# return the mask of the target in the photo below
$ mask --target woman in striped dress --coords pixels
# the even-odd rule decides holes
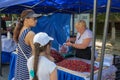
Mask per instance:
[[[14,32],[13,39],[17,42],[15,43],[19,43],[22,50],[22,51],[21,51],[19,47],[18,48],[18,55],[16,63],[16,67],[15,72],[14,80],[29,80],[29,74],[27,66],[27,60],[23,54],[22,52],[23,51],[24,52],[28,59],[32,54],[31,55],[31,51],[32,51],[34,46],[33,45],[33,38],[35,34],[35,33],[30,30],[31,27],[35,26],[37,22],[37,17],[40,15],[36,14],[35,13],[33,10],[29,9],[28,10],[24,10],[21,14],[20,20],[18,22],[14,30]]]

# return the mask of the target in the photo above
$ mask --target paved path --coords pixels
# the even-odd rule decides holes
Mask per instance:
[[[2,64],[2,76],[0,76],[0,80],[8,80],[9,68],[9,64]]]

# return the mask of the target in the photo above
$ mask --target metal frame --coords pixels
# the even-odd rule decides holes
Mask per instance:
[[[101,80],[102,71],[104,58],[105,51],[106,39],[108,30],[108,26],[109,16],[111,3],[111,0],[107,0],[107,4],[106,15],[104,27],[104,32],[103,39],[102,44],[103,42],[102,47],[102,49],[100,59],[100,66],[98,74],[98,76],[97,80]]]
[[[92,48],[91,61],[91,67],[90,80],[94,80],[94,65],[95,53],[95,49],[96,35],[96,18],[97,6],[96,8],[97,4],[97,0],[94,0],[93,14],[93,37],[92,41],[93,39]]]
[[[2,50],[1,41],[1,16],[0,18],[0,76],[2,76],[2,65],[1,64],[2,60],[1,62],[2,54],[1,56],[2,52],[1,54]]]
[[[24,5],[20,5],[28,8],[33,8],[41,3],[45,1],[46,0],[41,0],[41,1],[31,6]]]
[[[72,36],[74,36],[74,16],[76,15],[72,14]]]

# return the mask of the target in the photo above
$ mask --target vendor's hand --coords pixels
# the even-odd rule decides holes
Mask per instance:
[[[66,46],[72,46],[72,43],[70,41],[66,43]]]
[[[65,42],[70,42],[70,39],[69,39]]]
[[[75,42],[75,38],[70,38],[65,42],[70,42],[74,43]]]

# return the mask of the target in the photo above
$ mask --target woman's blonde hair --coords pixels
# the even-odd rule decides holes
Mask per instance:
[[[87,28],[86,27],[86,22],[83,20],[79,20],[75,25],[76,28],[83,27]]]

